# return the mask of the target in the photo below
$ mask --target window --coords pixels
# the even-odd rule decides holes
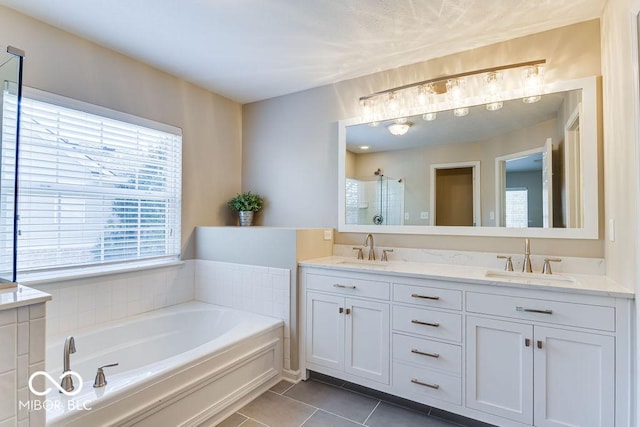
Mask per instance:
[[[528,221],[528,188],[506,188],[505,203],[506,207],[505,212],[506,227],[521,228],[526,228],[529,226]]]
[[[19,175],[18,226],[18,272],[84,267],[109,263],[178,257],[180,252],[181,196],[181,129],[39,91],[25,89],[22,101],[21,132],[18,171]],[[5,119],[16,119],[16,98],[5,94],[3,105]]]

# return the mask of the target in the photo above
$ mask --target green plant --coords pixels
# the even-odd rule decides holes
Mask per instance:
[[[252,211],[257,212],[261,210],[264,202],[262,197],[249,191],[241,194],[240,193],[235,197],[228,201],[228,206],[237,211]]]

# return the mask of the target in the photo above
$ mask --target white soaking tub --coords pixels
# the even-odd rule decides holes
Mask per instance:
[[[74,334],[76,353],[71,354],[71,369],[83,378],[83,386],[75,396],[65,396],[50,384],[45,385],[53,390],[47,394],[47,426],[99,426],[104,425],[169,426],[211,424],[226,416],[233,406],[248,400],[279,381],[282,369],[282,350],[283,320],[199,302],[189,302],[109,323],[99,329],[81,330]],[[46,359],[47,371],[56,380],[62,373],[64,336],[48,340]],[[101,388],[93,388],[97,367],[118,362],[118,366],[104,369],[107,385]]]

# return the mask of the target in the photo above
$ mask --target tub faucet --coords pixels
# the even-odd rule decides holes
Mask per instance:
[[[376,261],[374,246],[374,240],[373,236],[370,232],[366,237],[364,244],[364,246],[368,246],[369,248],[368,256],[368,260],[372,261]]]
[[[530,239],[526,238],[525,241],[525,249],[523,266],[522,271],[524,272],[531,273],[532,271],[532,267],[530,257]]]
[[[65,341],[63,353],[63,373],[70,371],[70,354],[74,353],[76,352],[75,343],[73,336],[68,336]],[[74,390],[73,380],[71,375],[67,375],[62,378],[61,385],[62,389],[68,392]]]

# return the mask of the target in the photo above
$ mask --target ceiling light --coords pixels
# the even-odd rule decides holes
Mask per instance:
[[[395,122],[387,126],[387,128],[392,135],[399,136],[406,134],[411,126],[413,125],[413,123],[406,121],[402,122]]]
[[[359,147],[361,150],[367,150],[371,147],[364,145]]]

